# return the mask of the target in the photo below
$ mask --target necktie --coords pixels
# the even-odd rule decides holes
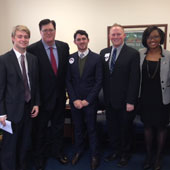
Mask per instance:
[[[53,52],[53,48],[51,46],[50,49],[50,55],[52,68],[55,74],[56,76],[57,74],[57,66],[55,57]]]
[[[79,57],[81,58],[79,59],[83,59],[84,55],[82,52]]]
[[[25,91],[25,101],[28,102],[30,101],[31,97],[30,88],[29,90],[27,75],[26,75],[25,60],[25,56],[23,55],[21,55],[21,64],[23,76],[24,85]]]
[[[112,73],[114,68],[115,62],[116,60],[117,48],[114,48],[111,60],[110,69],[111,74]]]

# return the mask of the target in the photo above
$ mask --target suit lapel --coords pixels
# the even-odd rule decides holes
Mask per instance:
[[[58,62],[59,60],[58,65],[58,75],[60,71],[59,72],[60,69],[61,64],[62,66],[62,55],[61,50],[58,44],[57,43],[56,41],[55,43],[57,48],[58,56]]]
[[[105,54],[104,58],[106,66],[107,72],[109,72],[110,74],[109,63],[111,59],[111,53],[112,47],[109,47],[109,48]],[[106,55],[110,54],[109,55],[109,56]],[[108,59],[107,60],[107,58],[108,58]]]
[[[28,74],[29,78],[30,86],[32,85],[32,76],[31,78],[32,72],[32,66],[31,68],[32,64],[32,58],[28,56],[30,55],[27,53],[26,56],[28,68]]]
[[[74,57],[75,61],[75,66],[76,70],[75,71],[77,75],[78,73],[78,77],[81,78],[80,76],[79,63],[79,59],[78,52],[77,52]]]
[[[16,56],[13,50],[12,49],[10,54],[11,56],[11,61],[12,61],[17,73],[22,80],[23,78],[19,64]]]
[[[54,76],[55,74],[54,73],[49,59],[45,49],[42,43],[42,40],[40,40],[39,43],[39,50],[41,54],[39,55],[41,56],[40,60],[43,60],[44,63],[46,63],[46,68],[47,70],[51,70],[50,73],[50,74]]]
[[[127,46],[124,44],[121,50],[117,59],[115,63],[115,68],[117,64],[118,66],[119,62],[120,61],[121,61],[123,57],[124,59],[124,57],[126,53]]]

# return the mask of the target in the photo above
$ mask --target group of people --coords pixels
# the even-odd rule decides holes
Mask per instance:
[[[11,37],[13,45],[13,49],[5,54],[0,56],[0,123],[6,127],[6,119],[12,122],[13,135],[4,131],[1,149],[0,166],[1,170],[28,170],[30,154],[33,155],[36,170],[45,170],[47,158],[52,157],[58,160],[62,164],[66,164],[70,161],[64,152],[63,145],[66,92],[68,92],[75,136],[75,152],[71,162],[72,165],[77,164],[83,154],[85,147],[84,133],[87,132],[91,154],[91,161],[90,165],[92,170],[96,170],[100,163],[100,155],[99,151],[96,124],[96,117],[99,91],[103,88],[106,113],[106,119],[109,137],[110,147],[110,154],[103,159],[107,162],[118,160],[118,166],[123,167],[127,165],[132,153],[133,123],[136,113],[136,105],[140,105],[141,120],[144,122],[144,132],[146,147],[146,159],[143,165],[143,169],[149,169],[160,170],[169,119],[170,93],[170,52],[161,48],[164,41],[165,36],[163,31],[154,25],[149,27],[143,32],[142,42],[145,49],[138,51],[126,45],[124,41],[126,36],[123,27],[117,23],[110,27],[109,38],[113,46],[101,50],[100,54],[96,54],[88,48],[89,39],[87,31],[81,30],[77,30],[74,35],[74,42],[77,47],[78,51],[70,55],[68,44],[55,39],[56,29],[56,24],[54,20],[44,19],[39,22],[39,28],[41,36],[41,40],[29,46],[30,32],[26,26],[18,25],[13,29]],[[156,155],[152,147],[155,132],[156,130],[157,148]],[[47,134],[50,138],[47,144]],[[50,122],[50,131],[47,131]]]

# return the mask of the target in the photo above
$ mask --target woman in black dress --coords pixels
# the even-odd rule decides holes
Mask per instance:
[[[169,113],[170,109],[169,105],[170,101],[170,52],[162,49],[161,45],[164,41],[164,32],[156,26],[150,26],[144,31],[142,39],[143,46],[147,48],[140,51],[141,81],[140,97],[141,105],[141,118],[144,124],[144,131],[145,139],[147,154],[146,159],[144,165],[144,169],[148,169],[152,167],[152,164],[154,170],[161,170],[161,163],[162,153],[166,138],[167,130],[167,126],[169,122]],[[156,154],[153,160],[153,154],[152,149],[154,136],[155,138],[157,142],[157,147]],[[156,136],[153,135],[155,134],[156,131]]]

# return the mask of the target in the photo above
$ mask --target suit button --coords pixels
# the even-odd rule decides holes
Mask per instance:
[[[164,83],[164,81],[161,81],[161,83]]]

